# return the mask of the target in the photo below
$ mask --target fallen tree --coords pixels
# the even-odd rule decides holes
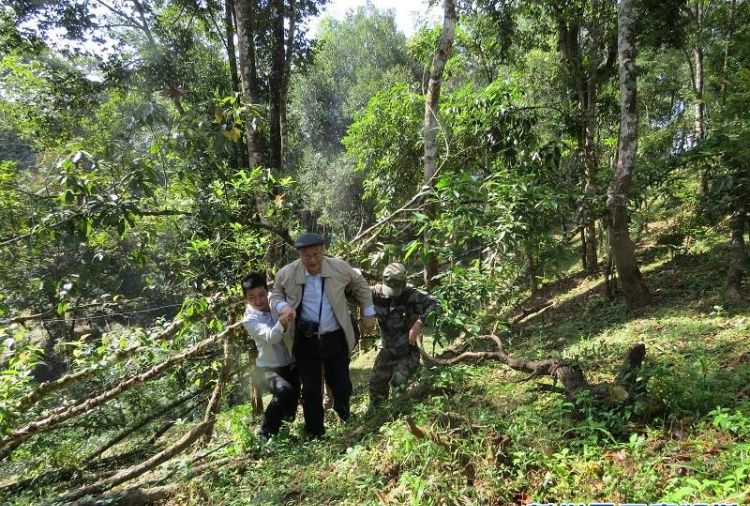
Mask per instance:
[[[590,384],[586,379],[581,368],[577,363],[560,358],[551,358],[540,360],[530,360],[511,356],[506,353],[501,340],[494,332],[484,337],[491,340],[497,346],[497,351],[468,351],[449,358],[434,357],[425,351],[421,342],[419,344],[420,355],[426,364],[440,366],[449,366],[468,361],[496,360],[516,371],[527,373],[528,376],[520,381],[524,382],[536,378],[550,377],[553,381],[553,385],[542,386],[543,389],[560,393],[572,400],[583,392],[590,392],[598,403],[610,405],[620,405],[632,402],[645,393],[646,381],[638,375],[645,357],[646,349],[644,343],[638,343],[630,347],[613,382],[607,383]],[[558,381],[563,387],[557,387]]]
[[[229,334],[236,332],[241,326],[243,322],[239,321],[228,326],[220,333],[203,340],[192,347],[165,360],[157,365],[142,373],[128,378],[109,389],[96,395],[82,399],[73,405],[49,411],[40,418],[12,431],[0,441],[0,461],[4,460],[20,445],[34,435],[54,429],[58,425],[67,420],[88,412],[102,405],[126,391],[149,380],[153,379],[164,373],[175,365],[192,356],[200,353],[223,339]]]
[[[136,345],[117,352],[106,360],[106,361],[63,376],[53,381],[43,383],[33,391],[27,394],[19,400],[18,412],[22,413],[29,410],[36,403],[53,393],[67,387],[81,382],[92,377],[103,369],[125,360],[145,350],[145,345]],[[165,328],[151,335],[150,342],[161,342],[171,339],[190,324],[199,319],[201,315],[197,314],[195,316],[186,318],[178,318],[173,321]],[[229,306],[233,302],[229,299],[219,299],[209,309],[212,313]]]

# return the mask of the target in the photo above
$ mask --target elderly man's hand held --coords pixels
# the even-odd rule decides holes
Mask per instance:
[[[367,316],[362,318],[362,329],[365,334],[370,334],[374,331],[375,327],[375,316]]]
[[[290,306],[286,306],[281,309],[278,316],[278,320],[286,330],[288,324],[294,319],[296,315],[296,311]]]

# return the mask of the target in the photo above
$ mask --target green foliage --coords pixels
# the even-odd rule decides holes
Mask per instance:
[[[424,108],[424,98],[415,92],[405,83],[399,83],[386,90],[379,92],[371,99],[366,108],[351,127],[343,141],[348,153],[356,160],[356,170],[364,172],[364,197],[374,201],[376,216],[381,216],[400,207],[417,189],[422,178],[420,161],[423,149],[420,133]]]

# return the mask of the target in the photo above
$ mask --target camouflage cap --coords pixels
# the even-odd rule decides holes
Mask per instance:
[[[383,272],[383,295],[390,297],[395,297],[400,295],[403,291],[406,284],[406,267],[401,263],[396,262],[388,265]]]
[[[324,245],[325,241],[323,237],[319,234],[315,233],[304,233],[297,237],[294,243],[294,247],[297,249],[314,246]]]

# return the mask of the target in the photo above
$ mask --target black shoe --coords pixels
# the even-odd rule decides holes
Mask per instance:
[[[307,441],[320,440],[324,438],[325,436],[325,431],[319,432],[312,432],[305,429],[302,434],[303,439]]]

